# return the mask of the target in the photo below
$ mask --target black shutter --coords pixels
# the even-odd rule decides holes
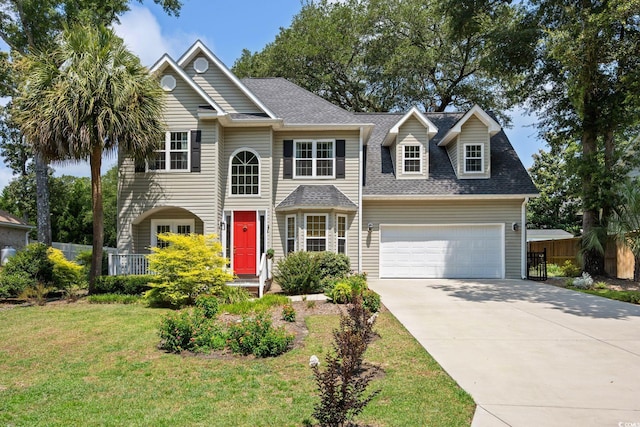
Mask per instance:
[[[293,140],[284,140],[283,145],[283,179],[293,179]]]
[[[336,140],[336,178],[345,178],[345,140]]]
[[[191,172],[201,172],[201,130],[191,130]]]

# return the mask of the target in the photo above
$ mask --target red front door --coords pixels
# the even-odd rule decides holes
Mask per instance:
[[[233,256],[234,270],[236,275],[247,274],[256,275],[256,212],[250,212],[236,211],[234,214],[233,243],[234,247]]]

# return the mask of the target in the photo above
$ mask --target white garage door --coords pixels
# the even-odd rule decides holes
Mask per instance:
[[[500,224],[482,225],[440,225],[435,226],[418,225],[412,226],[380,225],[380,278],[504,278],[504,226]]]

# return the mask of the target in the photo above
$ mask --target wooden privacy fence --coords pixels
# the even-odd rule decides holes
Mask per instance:
[[[568,239],[539,241],[528,242],[528,251],[533,252],[541,252],[546,249],[547,257],[547,263],[562,265],[568,260],[579,266],[581,264],[578,257],[580,246],[580,237]],[[632,279],[634,268],[634,258],[632,253],[627,247],[611,238],[606,245],[605,254],[605,271],[608,275],[624,279]]]

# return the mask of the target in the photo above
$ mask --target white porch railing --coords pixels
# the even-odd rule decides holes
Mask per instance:
[[[145,254],[115,254],[109,253],[108,259],[109,263],[109,275],[142,275],[149,274],[148,261]]]
[[[258,297],[261,298],[264,294],[264,290],[268,277],[268,265],[266,255],[267,254],[263,253],[260,260],[260,265],[258,274],[259,278],[259,293]]]

